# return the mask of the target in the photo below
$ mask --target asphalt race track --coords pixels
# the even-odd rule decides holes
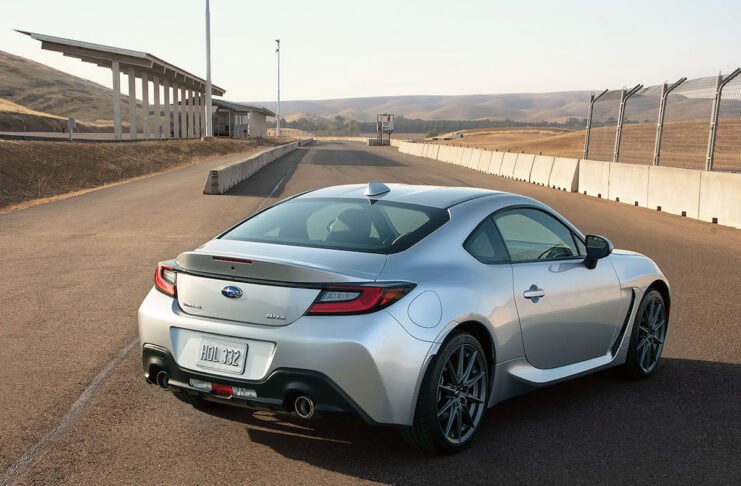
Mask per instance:
[[[455,166],[399,154],[394,148],[339,143],[322,143],[288,154],[224,196],[204,196],[201,191],[212,162],[0,216],[0,482],[27,484],[204,484],[470,483],[539,484],[737,484],[741,473],[741,231],[649,210],[490,176]],[[661,266],[672,284],[673,304],[668,341],[657,375],[637,383],[604,372],[512,399],[490,410],[472,448],[456,456],[423,455],[408,448],[395,430],[337,418],[304,422],[289,416],[214,407],[205,413],[177,401],[176,397],[144,382],[141,371],[135,311],[150,287],[156,262],[193,248],[272,200],[321,186],[370,181],[476,186],[522,193],[545,201],[586,232],[605,235],[617,246],[648,254]]]

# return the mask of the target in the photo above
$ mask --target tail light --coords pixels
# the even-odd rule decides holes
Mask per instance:
[[[176,287],[177,273],[173,267],[162,263],[158,263],[154,278],[155,287],[160,291],[169,296],[176,297]]]
[[[415,285],[405,284],[404,285],[379,287],[375,286],[331,286],[324,289],[319,295],[308,311],[307,315],[346,315],[371,313],[387,307],[401,299],[413,289]]]

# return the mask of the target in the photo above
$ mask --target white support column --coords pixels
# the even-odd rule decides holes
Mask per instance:
[[[185,97],[183,101],[184,118],[183,127],[183,138],[192,138],[191,132],[193,129],[193,124],[190,120],[190,88],[185,88]]]
[[[203,125],[204,119],[203,108],[203,104],[202,93],[197,92],[196,101],[196,120],[197,118],[196,125],[197,131],[196,138],[201,138],[203,134]]]
[[[114,60],[112,63],[113,87],[113,94],[114,128],[114,134],[115,140],[120,141],[122,137],[121,134],[121,116],[120,95],[121,97],[120,88],[120,68],[118,60]]]
[[[195,98],[195,91],[191,89],[189,92],[188,108],[189,116],[189,138],[195,138],[196,133],[195,128],[195,108],[194,104]]]
[[[206,138],[207,132],[207,121],[206,104],[205,93],[200,93],[200,111],[202,120],[201,123],[201,136]]]
[[[142,96],[143,118],[143,127],[142,131],[144,140],[150,138],[149,125],[149,84],[147,72],[143,72],[141,77],[142,81]]]
[[[137,138],[136,93],[136,76],[133,67],[129,67],[128,70],[129,103],[129,121],[130,125],[129,132],[129,138],[133,140]]]
[[[173,138],[181,138],[180,131],[180,95],[180,89],[178,85],[174,83],[173,88],[173,98],[172,102],[173,108]]]
[[[199,105],[199,98],[198,100],[199,93],[192,89],[191,93],[193,101],[193,138],[200,138],[200,128]]]
[[[165,114],[164,121],[163,138],[167,139],[171,138],[171,115],[172,107],[170,101],[170,84],[169,80],[165,79],[164,82],[164,110]]]
[[[153,79],[154,101],[155,110],[154,121],[154,138],[158,139],[162,139],[161,118],[161,113],[160,94],[161,88],[158,76],[154,76]]]
[[[185,88],[181,87],[180,90],[180,106],[179,110],[180,114],[180,138],[187,138],[187,108],[186,104],[187,96],[187,92]]]

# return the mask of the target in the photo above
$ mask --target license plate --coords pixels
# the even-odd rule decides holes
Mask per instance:
[[[200,345],[197,352],[196,364],[200,367],[235,374],[244,374],[247,351],[248,347],[246,343],[234,340],[210,338],[203,337],[200,341]]]

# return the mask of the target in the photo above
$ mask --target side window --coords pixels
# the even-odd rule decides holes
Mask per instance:
[[[577,239],[567,227],[554,217],[542,211],[534,209],[522,208],[503,212],[494,216],[494,222],[503,240],[512,262],[517,262],[539,260],[555,260],[574,257],[583,254],[577,246]]]
[[[483,263],[496,263],[508,261],[507,253],[505,248],[491,218],[487,217],[471,234],[464,243],[464,247],[470,254]]]

